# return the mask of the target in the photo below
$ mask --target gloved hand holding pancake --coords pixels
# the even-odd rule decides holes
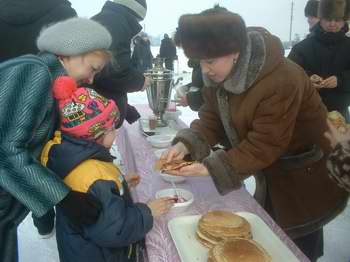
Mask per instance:
[[[329,140],[332,147],[335,148],[337,144],[339,144],[346,143],[350,138],[350,131],[349,124],[346,123],[345,119],[340,113],[336,111],[333,111],[328,113],[328,117],[327,122],[329,130],[325,133],[325,137]]]
[[[328,113],[328,118],[333,126],[341,133],[346,133],[349,127],[346,122],[344,117],[337,111],[332,111]]]

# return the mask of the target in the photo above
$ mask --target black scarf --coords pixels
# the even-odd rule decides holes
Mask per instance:
[[[347,23],[342,27],[340,31],[335,33],[333,32],[326,32],[320,25],[320,23],[317,23],[312,29],[312,33],[316,38],[319,41],[323,43],[328,46],[329,45],[334,45],[346,39],[346,33],[348,32],[349,28]]]

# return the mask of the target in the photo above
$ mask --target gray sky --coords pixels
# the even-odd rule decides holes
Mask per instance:
[[[274,34],[278,36],[283,40],[289,40],[290,13],[292,0],[201,0],[147,0],[148,10],[146,18],[141,24],[145,26],[146,32],[155,36],[173,32],[176,28],[178,19],[182,14],[189,13],[195,13],[211,7],[217,2],[228,9],[241,15],[248,26],[260,26],[264,27]],[[308,31],[308,26],[304,14],[304,6],[308,0],[294,0],[294,15],[292,39],[297,32],[302,38]],[[79,16],[90,17],[100,11],[100,10],[106,0],[70,0],[73,6],[77,10]]]

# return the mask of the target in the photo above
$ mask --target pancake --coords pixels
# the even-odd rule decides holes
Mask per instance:
[[[242,239],[236,238],[238,239],[234,239],[221,242],[210,249],[208,257],[208,261],[215,262],[267,262],[272,261],[270,256],[263,247],[262,247],[256,242],[252,240]]]
[[[164,172],[174,170],[178,170],[185,166],[190,165],[194,163],[194,161],[176,160],[171,161],[171,162],[168,163],[167,164],[165,159],[160,159],[156,161],[154,169],[159,171]]]
[[[196,236],[199,242],[206,247],[210,248],[222,241],[238,238],[243,238],[252,239],[251,228],[249,223],[246,219],[231,212],[223,211],[210,211],[201,217],[198,223],[196,234]]]

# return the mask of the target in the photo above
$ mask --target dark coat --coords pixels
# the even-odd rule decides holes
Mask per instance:
[[[0,33],[1,37],[0,46],[0,62],[18,56],[25,54],[35,54],[39,51],[36,46],[36,40],[40,31],[43,27],[55,22],[76,16],[76,12],[71,6],[70,2],[66,0],[33,0],[29,1],[17,0],[0,0]]]
[[[87,192],[97,198],[102,203],[102,210],[98,220],[94,225],[78,228],[71,225],[60,208],[56,208],[57,217],[56,222],[56,233],[58,250],[61,262],[81,262],[92,261],[97,262],[136,261],[138,242],[143,240],[146,234],[153,227],[153,218],[150,209],[144,203],[133,203],[127,184],[119,170],[113,163],[113,159],[107,148],[93,142],[75,138],[56,132],[55,139],[50,141],[43,152],[47,153],[41,157],[47,163],[47,167],[57,173],[74,191]]]
[[[110,1],[107,1],[104,5],[100,13],[99,13],[91,18],[100,23],[106,27],[111,34],[113,39],[110,49],[112,51],[114,60],[112,64],[106,66],[101,73],[96,76],[93,88],[102,95],[117,102],[120,112],[120,118],[119,125],[121,125],[125,118],[131,122],[136,121],[138,117],[136,109],[133,109],[128,106],[127,99],[127,92],[133,92],[141,90],[144,84],[145,79],[142,73],[133,67],[131,60],[131,47],[130,47],[132,38],[140,32],[142,27],[139,24],[136,17],[128,8]]]
[[[168,58],[173,60],[176,58],[177,54],[176,47],[172,39],[168,37],[165,37],[161,42],[159,54],[160,57],[164,58]]]
[[[192,158],[203,161],[220,193],[225,194],[239,187],[244,179],[253,174],[265,176],[272,208],[269,212],[280,226],[292,237],[302,236],[318,229],[342,211],[346,205],[348,194],[342,190],[329,178],[325,162],[331,146],[323,134],[327,129],[327,112],[316,90],[312,87],[308,78],[301,67],[284,57],[281,42],[266,31],[251,29],[248,35],[251,43],[241,54],[233,72],[223,83],[216,84],[204,78],[206,85],[204,89],[205,102],[199,112],[200,119],[191,123],[191,128],[180,131],[174,142],[183,141],[190,150]],[[227,137],[233,147],[226,151],[218,150],[209,155],[208,146],[213,146]],[[323,150],[313,149],[314,145]]]
[[[294,46],[289,54],[288,58],[300,65],[310,77],[313,73],[325,78],[335,75],[338,80],[338,86],[333,89],[320,89],[319,92],[324,103],[329,111],[337,110],[344,114],[350,104],[350,57],[349,53],[350,47],[350,38],[345,35],[348,30],[347,24],[339,33],[326,33],[318,23],[313,28],[310,36]]]
[[[186,95],[187,101],[190,108],[194,111],[199,111],[200,107],[203,105],[204,101],[202,93],[202,89],[204,85],[202,77],[202,73],[200,65],[198,61],[190,60],[188,62],[188,66],[192,68],[192,82],[188,84],[189,90]],[[197,90],[193,91],[190,90],[191,86],[197,88]]]
[[[17,241],[16,237],[17,227],[30,210],[38,217],[43,215],[66,196],[69,189],[56,174],[40,164],[39,159],[42,149],[48,140],[52,137],[57,117],[54,100],[52,96],[51,87],[52,81],[57,77],[66,73],[55,55],[45,53],[38,56],[30,55],[12,59],[0,64],[0,84],[1,88],[0,103],[0,160],[0,261],[15,261]]]
[[[142,38],[138,38],[135,42],[134,48],[132,56],[132,62],[135,68],[141,72],[143,73],[148,69],[152,68],[152,62],[153,56],[151,51],[150,42],[149,40],[146,40]]]

